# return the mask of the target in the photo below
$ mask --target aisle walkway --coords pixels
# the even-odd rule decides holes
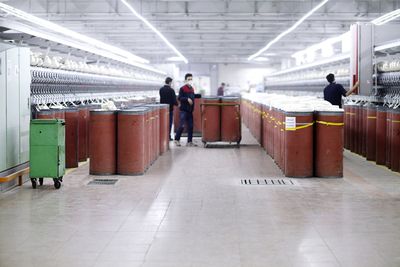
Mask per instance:
[[[62,189],[56,191],[48,180],[43,188],[33,190],[28,184],[0,196],[0,267],[35,266],[42,267],[117,266],[224,267],[347,266],[355,267],[400,266],[400,176],[365,161],[349,152],[345,154],[345,179],[298,179],[296,186],[250,186],[241,184],[241,179],[283,177],[274,163],[245,131],[243,143],[249,144],[239,149],[235,148],[207,149],[201,148],[174,148],[159,159],[146,175],[137,177],[124,177],[116,176],[119,180],[115,186],[99,185],[87,185],[94,177],[88,175],[88,165],[83,166],[66,176]]]

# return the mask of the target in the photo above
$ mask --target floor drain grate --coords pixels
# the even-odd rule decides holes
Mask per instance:
[[[235,143],[231,143],[233,144],[206,144],[206,148],[221,148],[219,149],[227,148],[231,149],[233,148],[237,148],[241,146]]]
[[[117,183],[118,181],[118,179],[95,179],[91,181],[87,184],[90,185],[113,185]]]
[[[242,185],[269,185],[274,186],[272,185],[285,186],[290,186],[297,185],[297,184],[294,180],[290,179],[274,179],[268,178],[262,179],[242,179],[241,182]]]

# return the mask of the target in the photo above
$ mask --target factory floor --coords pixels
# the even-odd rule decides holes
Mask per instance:
[[[68,174],[61,189],[56,191],[51,180],[45,181],[45,185],[33,191],[29,182],[21,187],[0,195],[0,267],[35,266],[42,267],[117,266],[164,266],[173,267],[200,266],[231,267],[340,266],[363,267],[400,266],[400,176],[350,153],[345,153],[345,179],[294,179],[294,185],[242,185],[240,180],[252,178],[281,178],[281,172],[244,128],[244,146],[239,149],[233,148],[174,147],[159,159],[144,176],[128,177],[114,176],[119,179],[116,185],[87,185],[94,176],[89,176],[87,163]]]

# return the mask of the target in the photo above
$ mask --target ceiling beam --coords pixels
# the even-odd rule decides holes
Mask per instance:
[[[263,35],[267,34],[270,35],[279,34],[281,31],[281,29],[276,27],[265,27],[258,29],[246,29],[248,28],[241,29],[221,29],[217,28],[213,29],[189,29],[191,28],[164,29],[162,30],[164,34],[183,34],[187,35],[208,34],[219,34],[223,33],[230,34],[250,34],[254,35],[259,34]],[[89,32],[94,34],[99,33],[99,34],[106,33],[117,36],[119,35],[134,34],[149,34],[154,35],[154,33],[150,31],[141,29],[122,29],[118,27],[68,27],[72,30],[79,31],[80,33],[84,33]],[[337,27],[332,27],[328,26],[324,27],[303,26],[297,30],[294,34],[301,34],[326,33],[338,33],[347,31],[350,28],[341,26]]]
[[[199,44],[216,44],[231,45],[236,44],[235,45],[241,46],[245,43],[255,45],[265,44],[267,40],[263,39],[254,40],[250,39],[246,40],[247,39],[218,39],[220,40],[212,39],[189,39],[185,40],[176,40],[176,45],[193,45],[190,43]],[[118,39],[119,42],[127,45],[132,44],[148,44],[150,45],[155,43],[153,39],[141,39],[133,40],[129,37],[125,39]],[[289,42],[298,42],[313,43],[318,42],[324,40],[323,36],[319,37],[315,37],[305,40],[300,40],[297,38],[290,38]]]
[[[218,21],[252,22],[256,21],[277,22],[281,21],[288,22],[288,21],[292,22],[297,19],[293,17],[293,13],[283,12],[281,13],[264,13],[255,15],[251,13],[231,13],[227,14],[215,13],[201,13],[201,15],[192,13],[188,16],[183,13],[160,13],[142,14],[150,21],[156,23],[156,22],[173,21],[199,21],[197,22],[205,21],[209,22]],[[60,14],[34,13],[34,15],[44,17],[52,21],[72,22],[75,21],[79,22],[102,21],[108,22],[115,21],[140,22],[138,20],[127,13],[121,13],[118,15],[107,13],[91,13],[82,15],[70,13],[71,14]],[[342,12],[343,13],[321,14],[317,14],[309,18],[308,21],[314,21],[318,22],[322,21],[331,22],[345,22],[368,21],[380,15],[379,13],[370,13],[363,16],[356,16],[354,11],[346,13]]]
[[[218,51],[218,54],[214,51],[210,50],[209,51],[205,50],[207,51],[195,51],[187,52],[188,57],[195,55],[213,55],[218,56],[219,54],[230,55],[239,55],[248,56],[249,51],[236,51],[232,50],[226,51]],[[171,55],[171,52],[165,51],[141,51],[136,54],[141,55],[146,55],[146,58],[148,58],[148,55]],[[286,52],[290,54],[289,48],[285,48]],[[292,50],[297,51],[295,47],[292,47]]]

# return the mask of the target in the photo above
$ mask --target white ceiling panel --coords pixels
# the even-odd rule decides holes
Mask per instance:
[[[247,62],[247,57],[257,51],[281,32],[288,28],[320,1],[312,0],[268,0],[262,1],[235,0],[129,0],[133,7],[161,31],[168,39],[192,63],[209,61],[214,62]],[[45,18],[82,33],[119,46],[151,61],[158,62],[175,55],[156,35],[145,26],[118,0],[13,0],[6,3],[38,16]],[[268,51],[269,64],[279,63],[281,59],[312,44],[347,31],[352,23],[359,21],[369,21],[389,11],[400,8],[399,0],[372,0],[368,1],[344,0],[331,1],[313,15],[299,27]]]

